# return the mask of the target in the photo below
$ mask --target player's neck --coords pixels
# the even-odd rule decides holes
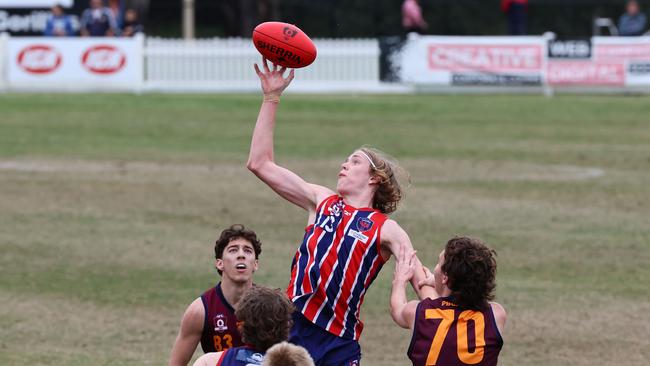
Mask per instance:
[[[449,297],[452,293],[452,292],[448,287],[444,286],[443,289],[439,295],[441,296],[439,297]]]
[[[373,201],[374,192],[368,191],[364,191],[357,193],[351,193],[343,194],[342,196],[345,203],[354,207],[359,208],[372,207]]]
[[[236,305],[244,295],[245,291],[252,287],[252,279],[250,282],[242,283],[235,282],[231,280],[226,277],[223,277],[221,283],[221,289],[223,294],[225,298],[231,306],[235,307]]]

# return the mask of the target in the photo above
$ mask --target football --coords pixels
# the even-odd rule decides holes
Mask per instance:
[[[266,58],[276,64],[290,68],[300,68],[308,66],[315,60],[317,53],[316,48],[313,42],[304,32],[294,25],[281,22],[266,22],[259,25],[254,29],[252,39],[257,50]]]

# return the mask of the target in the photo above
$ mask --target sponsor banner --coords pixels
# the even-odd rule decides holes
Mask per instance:
[[[650,60],[650,37],[593,37],[594,56],[595,61],[614,60],[621,62],[636,60]]]
[[[586,61],[549,61],[547,73],[547,81],[549,85],[558,86],[582,86],[593,86],[597,85],[608,86],[624,86],[626,78],[624,64],[620,62],[595,62],[588,60]]]
[[[509,85],[513,86],[528,85],[539,85],[543,79],[542,75],[545,63],[546,44],[544,38],[540,37],[421,37],[409,40],[401,53],[402,66],[401,71],[401,77],[402,81],[418,84],[489,85]]]
[[[142,64],[142,42],[140,37],[125,39],[102,38],[64,39],[41,37],[43,38],[11,38],[8,42],[8,82],[11,88],[26,89],[49,89],[86,90],[90,89],[107,90],[135,90],[139,87],[143,77]]]
[[[548,59],[591,59],[591,42],[588,40],[554,40],[548,42]]]
[[[57,4],[58,4],[64,7],[70,7],[74,5],[74,0],[0,0],[0,8],[49,8]]]

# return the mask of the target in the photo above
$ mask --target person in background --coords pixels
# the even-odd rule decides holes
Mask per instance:
[[[81,17],[81,36],[88,36],[99,37],[108,36],[114,36],[119,35],[119,29],[112,11],[107,7],[105,7],[102,0],[90,0],[90,5],[88,9],[84,10]]]
[[[144,29],[143,25],[139,22],[137,10],[133,9],[126,9],[124,16],[124,21],[122,29],[122,37],[131,37],[138,33],[143,33]]]
[[[642,36],[646,29],[647,19],[645,14],[640,11],[639,3],[635,0],[629,0],[626,5],[626,11],[619,19],[618,25],[619,35],[622,36]]]
[[[402,25],[404,30],[406,34],[414,32],[422,34],[428,27],[428,23],[423,19],[421,8],[417,0],[405,0],[402,5]]]
[[[501,10],[507,15],[508,25],[508,35],[526,35],[527,31],[527,22],[528,0],[501,0]]]
[[[54,36],[58,37],[75,36],[75,31],[72,19],[70,16],[66,15],[62,6],[57,4],[52,7],[51,11],[51,15],[48,17],[45,28],[44,33],[45,36]]]

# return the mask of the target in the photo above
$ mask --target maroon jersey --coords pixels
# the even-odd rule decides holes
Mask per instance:
[[[244,346],[240,335],[237,329],[235,311],[225,298],[221,289],[221,282],[214,287],[204,292],[201,296],[205,312],[205,318],[201,340],[201,347],[205,353],[212,352],[220,352],[230,348]]]
[[[422,300],[417,307],[412,339],[408,351],[408,355],[414,366],[429,366],[433,365],[456,366],[472,365],[487,366],[496,366],[499,353],[504,342],[498,330],[493,312],[490,306],[480,310],[469,310],[459,309],[451,297],[442,297],[434,300],[430,299]]]

